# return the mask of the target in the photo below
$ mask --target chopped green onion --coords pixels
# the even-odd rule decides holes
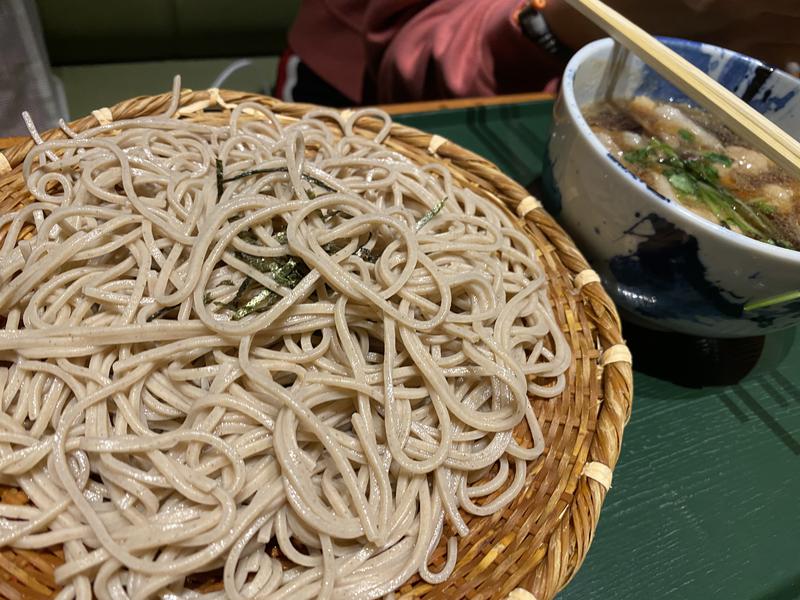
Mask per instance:
[[[708,152],[704,156],[713,162],[721,164],[726,167],[732,166],[733,162],[729,156],[722,154],[714,152]]]
[[[765,200],[754,200],[749,203],[752,208],[761,213],[767,216],[772,216],[776,211],[776,207]]]
[[[676,190],[685,194],[694,194],[696,191],[696,186],[693,180],[687,173],[677,172],[668,177],[669,182]]]
[[[627,153],[623,156],[629,163],[639,165],[643,168],[658,168],[668,180],[672,187],[680,193],[690,197],[707,207],[725,227],[731,228],[736,227],[747,235],[764,242],[790,247],[771,223],[761,217],[772,214],[767,210],[759,210],[759,206],[751,206],[741,201],[720,184],[719,177],[715,164],[730,166],[732,162],[731,158],[723,154],[713,152],[682,159],[672,147],[657,138],[653,137],[645,147]]]
[[[628,162],[634,164],[644,164],[648,161],[650,154],[650,146],[642,148],[627,152],[623,154],[623,158]]]
[[[800,299],[800,290],[786,293],[766,299],[745,304],[744,311],[748,312],[772,306],[774,305],[786,303],[795,300]]]

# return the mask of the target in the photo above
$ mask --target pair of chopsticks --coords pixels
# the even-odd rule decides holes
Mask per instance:
[[[717,117],[734,132],[796,177],[800,179],[800,143],[734,94],[641,28],[599,0],[565,0],[573,7],[591,20],[622,46],[637,56],[664,78],[709,112]]]

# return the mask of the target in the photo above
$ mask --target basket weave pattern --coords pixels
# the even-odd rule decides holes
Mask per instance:
[[[455,144],[395,123],[386,144],[418,164],[441,162],[451,171],[456,182],[514,211],[527,199],[517,223],[534,241],[549,279],[549,291],[558,321],[572,349],[573,357],[564,394],[551,400],[532,399],[547,446],[542,457],[528,467],[525,491],[500,513],[487,517],[466,517],[471,533],[459,540],[458,563],[451,578],[435,587],[415,578],[399,590],[400,598],[438,598],[502,599],[518,587],[530,591],[537,600],[550,600],[574,575],[588,551],[619,453],[624,429],[630,415],[632,396],[632,370],[616,309],[577,248],[557,223],[542,208],[529,209],[529,194],[489,162]],[[64,561],[60,547],[39,551],[4,548],[0,550],[0,598],[49,599],[59,590],[52,571]],[[226,121],[229,105],[252,101],[268,106],[275,114],[288,119],[302,117],[312,106],[286,103],[265,96],[217,90],[193,92],[185,89],[180,98],[181,118],[212,123]],[[33,142],[27,142],[6,150],[0,158],[0,212],[6,212],[30,201],[20,167]],[[168,108],[171,94],[133,98],[69,124],[77,132],[97,126],[99,122],[160,114]],[[23,503],[27,500],[18,490],[0,488],[0,497],[4,502]],[[376,131],[382,124],[376,119],[359,119],[357,130]],[[43,133],[44,140],[66,136],[58,129]],[[434,566],[444,560],[443,546],[433,555]],[[205,578],[202,587],[218,586],[218,582]]]

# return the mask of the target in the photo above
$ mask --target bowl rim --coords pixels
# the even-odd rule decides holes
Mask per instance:
[[[564,72],[559,96],[581,135],[586,138],[594,151],[598,155],[617,172],[628,176],[628,181],[663,207],[667,211],[672,211],[702,229],[710,235],[715,236],[743,250],[749,250],[800,265],[800,250],[787,249],[754,239],[740,233],[735,232],[698,215],[678,202],[668,201],[652,189],[641,179],[615,160],[591,129],[583,114],[575,96],[573,82],[578,70],[582,64],[604,50],[610,50],[615,41],[611,37],[607,37],[587,44],[570,59]],[[748,63],[768,68],[775,74],[796,84],[800,94],[800,80],[760,60],[735,51],[702,42],[670,37],[659,37],[668,47],[705,47]]]

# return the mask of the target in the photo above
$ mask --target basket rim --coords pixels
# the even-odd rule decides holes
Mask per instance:
[[[631,414],[633,395],[633,380],[631,354],[623,338],[619,316],[611,298],[603,288],[600,280],[572,239],[528,192],[502,172],[493,163],[447,139],[392,121],[389,138],[426,149],[429,156],[461,169],[500,192],[505,199],[493,198],[508,207],[510,200],[521,223],[536,228],[555,249],[556,254],[595,329],[601,396],[591,442],[585,456],[576,455],[573,473],[577,480],[569,502],[540,546],[530,549],[532,553],[545,552],[534,568],[534,599],[548,600],[566,586],[580,568],[593,539],[601,511],[621,449],[623,433]],[[268,108],[278,115],[294,118],[321,107],[309,104],[287,103],[265,95],[212,88],[198,91],[180,89],[177,116],[190,118],[207,113],[219,113],[245,102],[254,102]],[[156,114],[165,110],[173,99],[173,92],[162,94],[136,97],[94,111],[89,115],[69,122],[69,127],[78,132],[98,126],[112,128],[115,120]],[[28,140],[0,151],[0,204],[25,188],[17,186],[9,191],[5,189],[18,174],[25,157],[34,145],[33,140]],[[68,137],[61,129],[55,128],[40,134],[46,140]],[[486,556],[497,555],[506,547],[501,540]],[[346,118],[352,109],[338,111]]]

